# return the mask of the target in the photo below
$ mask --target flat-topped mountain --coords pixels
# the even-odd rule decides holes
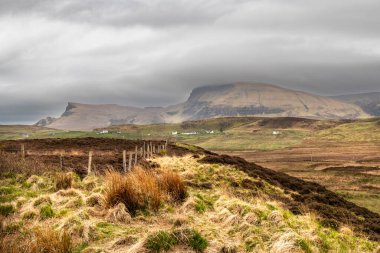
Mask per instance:
[[[336,96],[333,98],[339,99],[346,102],[353,103],[359,106],[367,113],[374,116],[380,116],[380,92],[374,92],[370,93],[364,93],[356,94],[344,95]]]
[[[153,107],[143,108],[115,105],[94,105],[75,103],[69,103],[65,111],[60,118],[53,120],[47,120],[45,126],[53,128],[71,130],[87,130],[121,124],[177,123],[181,121],[203,119],[217,117],[236,116],[298,117],[338,119],[370,117],[356,104],[333,98],[315,95],[309,93],[282,88],[271,84],[255,83],[235,83],[231,84],[199,87],[193,90],[186,102],[177,105],[166,107]]]

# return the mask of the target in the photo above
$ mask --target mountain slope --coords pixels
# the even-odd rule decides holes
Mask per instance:
[[[59,118],[49,124],[44,125],[53,128],[68,130],[87,130],[121,124],[175,123],[191,120],[205,119],[214,117],[239,116],[298,117],[340,119],[347,118],[357,118],[370,117],[359,106],[332,98],[314,95],[308,93],[281,88],[274,85],[257,83],[236,83],[224,85],[199,87],[193,90],[188,100],[184,103],[163,108],[161,107],[139,108],[126,106],[112,105],[90,105],[75,103],[69,103],[64,114]]]
[[[380,116],[380,92],[375,92],[371,93],[365,93],[357,94],[345,95],[335,96],[334,98],[341,100],[346,102],[353,103],[359,106],[367,113],[373,116]]]
[[[365,113],[357,106],[325,97],[314,95],[308,93],[281,88],[273,85],[267,84],[236,83],[219,86],[211,86],[201,87],[193,90],[188,100],[185,104],[183,114],[192,119],[197,119],[221,116],[245,116],[254,115],[277,116],[306,117],[319,118],[359,118],[365,116]]]

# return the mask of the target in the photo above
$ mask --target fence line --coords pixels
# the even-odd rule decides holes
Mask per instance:
[[[128,163],[128,169],[127,166],[127,151],[125,150],[122,151],[123,160],[122,162],[123,172],[126,173],[132,169],[132,168],[138,164],[139,155],[141,159],[148,159],[153,158],[154,154],[159,154],[163,152],[161,151],[166,151],[168,143],[168,139],[163,146],[161,143],[153,144],[152,141],[146,142],[144,141],[142,146],[139,148],[136,144],[134,152],[128,152],[129,156]],[[90,174],[92,172],[93,160],[94,151],[90,150],[88,154],[87,174]],[[26,154],[28,153],[25,148],[25,144],[21,144],[19,149],[9,149],[8,152],[20,152],[21,159],[25,159]],[[64,165],[64,154],[60,152],[59,157],[59,166],[63,171]]]

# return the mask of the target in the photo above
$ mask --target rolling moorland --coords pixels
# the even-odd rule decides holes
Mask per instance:
[[[133,152],[136,146],[143,147],[143,141],[108,138],[46,138],[48,139],[10,140],[1,142],[0,171],[1,252],[216,252],[375,252],[379,251],[380,227],[380,215],[347,201],[340,196],[315,183],[305,181],[248,162],[241,158],[217,154],[191,145],[170,143],[167,147],[146,160],[140,156],[137,165],[126,174],[120,172],[122,162],[121,157],[122,150]],[[87,156],[90,150],[94,150],[94,160],[91,172],[86,174]],[[20,159],[20,153],[16,151],[22,143],[26,150],[24,159]],[[64,155],[63,168],[59,164],[59,156]],[[154,145],[165,143],[162,141],[152,141]]]
[[[341,195],[346,199],[380,214],[380,162],[379,158],[380,148],[380,126],[379,119],[346,120],[320,120],[289,118],[272,118],[241,117],[237,118],[223,118],[186,122],[178,124],[123,125],[106,128],[108,133],[99,134],[104,128],[88,132],[78,131],[65,131],[33,126],[0,126],[0,139],[23,139],[27,133],[30,138],[60,138],[95,137],[125,139],[168,139],[181,145],[186,144],[195,145],[219,153],[239,156],[265,167],[310,181],[316,182]],[[279,131],[275,136],[272,131]],[[198,134],[182,134],[195,132]],[[173,135],[173,131],[178,133]]]

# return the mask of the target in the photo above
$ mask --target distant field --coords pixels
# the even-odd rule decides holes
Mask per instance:
[[[0,140],[15,139],[38,138],[64,138],[87,137],[96,137],[130,139],[158,139],[169,138],[174,141],[182,142],[200,146],[207,149],[220,150],[276,150],[295,146],[316,145],[328,145],[325,143],[334,143],[334,145],[343,145],[357,143],[364,143],[368,142],[380,144],[380,119],[348,121],[320,121],[292,118],[274,118],[276,119],[243,117],[241,118],[224,118],[185,122],[181,124],[124,125],[107,127],[108,133],[102,134],[98,134],[102,129],[87,132],[79,131],[67,131],[31,126],[0,126]],[[198,134],[188,135],[183,133],[195,132]],[[279,135],[274,135],[272,131],[278,131]],[[176,131],[178,134],[171,134]]]

